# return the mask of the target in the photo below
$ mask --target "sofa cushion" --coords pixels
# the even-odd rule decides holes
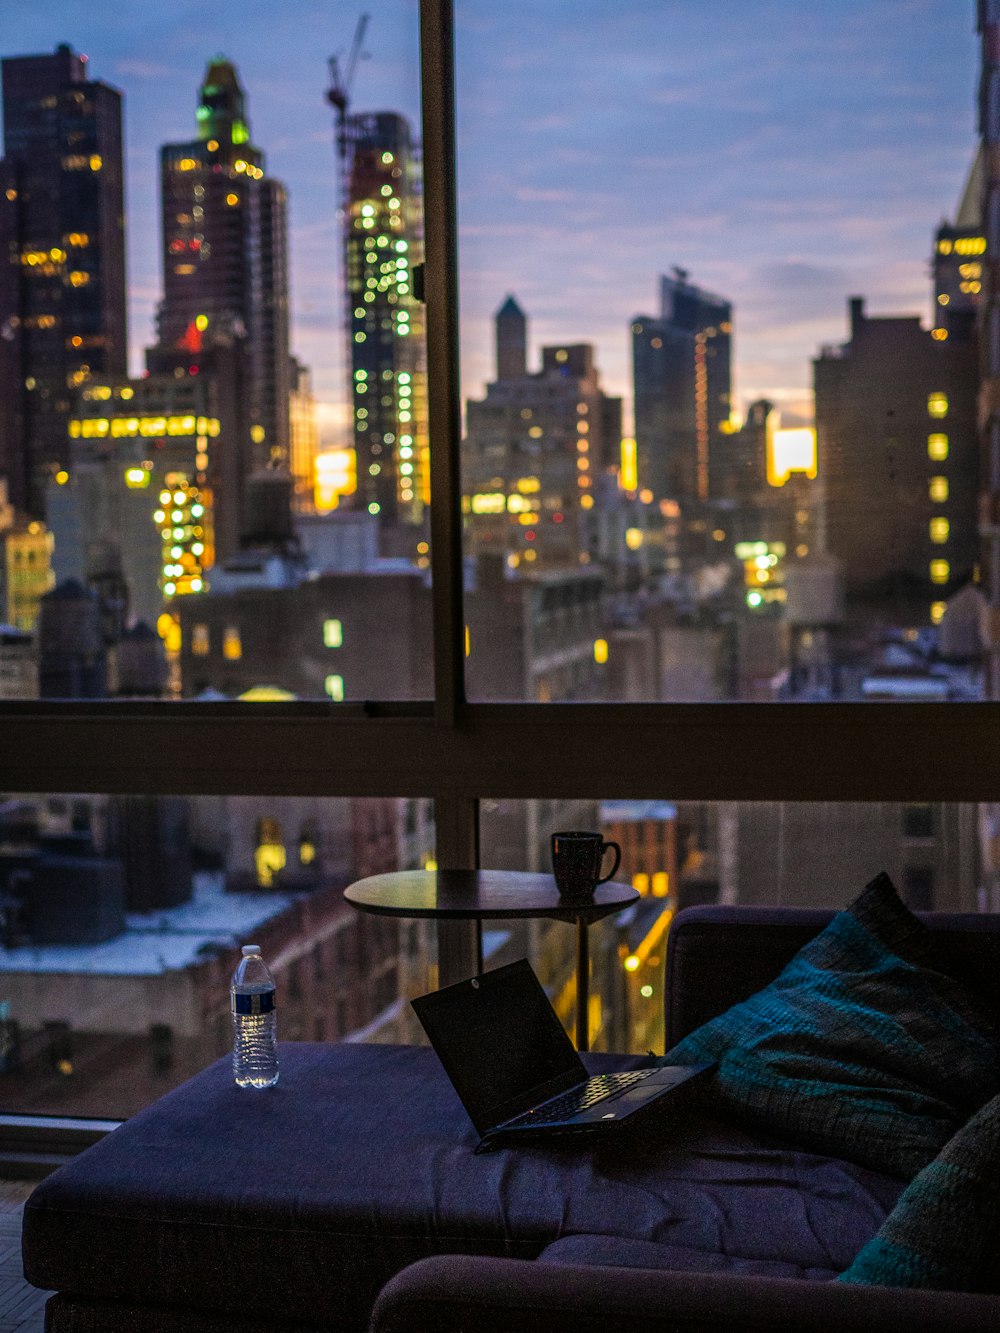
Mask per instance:
[[[901,1190],[898,1181],[834,1159],[787,1149],[775,1141],[698,1117],[669,1121],[668,1099],[607,1141],[511,1149],[475,1156],[476,1135],[433,1050],[418,1047],[282,1044],[280,1084],[262,1093],[235,1088],[229,1060],[222,1060],[144,1111],[39,1185],[24,1209],[24,1262],[28,1281],[82,1298],[155,1303],[216,1311],[252,1311],[257,1320],[330,1318],[331,1307],[342,1315],[344,1329],[363,1329],[376,1294],[392,1274],[423,1255],[449,1253],[533,1258],[558,1237],[575,1233],[614,1234],[738,1256],[842,1271],[880,1225]],[[635,1058],[589,1056],[594,1072],[636,1066]]]
[[[857,900],[800,950],[772,984],[693,1032],[663,1057],[665,1063],[719,1062],[708,1086],[713,1107],[822,1151],[831,1152],[908,1180],[928,1163],[962,1123],[1000,1088],[1000,1056],[993,1024],[967,990],[939,967],[934,936],[902,903],[884,873],[871,882]]]
[[[852,1283],[965,1291],[1000,1292],[1000,1095],[979,1111],[949,1142],[938,1156],[909,1184],[876,1236],[864,1247],[840,1280]]]
[[[540,1263],[636,1268],[677,1272],[724,1272],[790,1278],[831,1279],[837,1274],[827,1267],[809,1267],[774,1259],[756,1259],[676,1245],[634,1240],[624,1237],[600,1235],[575,1235],[565,1237],[548,1246],[538,1258]]]

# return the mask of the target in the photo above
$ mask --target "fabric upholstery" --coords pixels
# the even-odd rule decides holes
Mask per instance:
[[[708,1084],[711,1106],[817,1150],[830,1152],[909,1180],[933,1158],[965,1119],[1000,1089],[1000,1055],[994,1024],[967,990],[939,968],[933,935],[901,904],[887,875],[880,875],[814,939],[804,946],[772,984],[689,1035],[663,1057],[665,1063],[719,1062]]]
[[[875,1237],[864,1247],[840,1280],[853,1283],[952,1290],[1000,1292],[1000,1095],[978,1112],[949,1142],[938,1156],[911,1182]]]
[[[652,1109],[619,1137],[589,1146],[566,1143],[473,1155],[477,1137],[433,1050],[390,1046],[286,1044],[281,1047],[282,1079],[274,1090],[258,1094],[233,1087],[229,1061],[220,1061],[119,1128],[40,1185],[24,1208],[24,1263],[29,1282],[81,1299],[183,1306],[210,1312],[247,1310],[260,1320],[309,1321],[332,1300],[343,1329],[363,1328],[377,1292],[393,1273],[425,1255],[445,1252],[534,1257],[561,1235],[605,1233],[746,1258],[843,1271],[895,1202],[901,1186],[887,1177],[693,1116],[684,1122]],[[591,1069],[636,1065],[633,1059],[591,1056]]]
[[[639,1241],[626,1237],[599,1235],[573,1235],[564,1237],[548,1246],[538,1258],[538,1263],[579,1264],[699,1273],[725,1272],[780,1277],[828,1280],[836,1276],[835,1271],[826,1267],[808,1267],[775,1259],[755,1259],[713,1251],[699,1250],[678,1245]]]

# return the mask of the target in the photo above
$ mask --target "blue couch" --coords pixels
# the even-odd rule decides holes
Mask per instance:
[[[424,1047],[283,1045],[281,1084],[258,1096],[233,1088],[227,1061],[219,1062],[146,1110],[41,1184],[24,1210],[23,1256],[28,1281],[58,1292],[46,1309],[49,1333],[262,1333],[266,1330],[439,1330],[545,1330],[793,1328],[1000,1329],[1000,1297],[830,1286],[894,1204],[902,1182],[693,1112],[652,1111],[620,1140],[473,1155],[476,1136],[434,1054]],[[825,925],[831,913],[757,908],[696,908],[679,915],[670,933],[667,961],[667,1044],[770,981],[803,943]],[[930,915],[952,970],[1000,1017],[1000,917]],[[635,1057],[591,1056],[594,1070],[635,1067]]]

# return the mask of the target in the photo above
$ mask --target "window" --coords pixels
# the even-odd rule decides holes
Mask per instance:
[[[947,477],[941,476],[934,476],[930,478],[928,485],[929,497],[932,502],[937,503],[943,503],[948,500],[949,492],[949,485]]]
[[[929,395],[927,402],[927,410],[929,415],[936,418],[943,418],[948,415],[949,405],[947,396],[944,393],[936,392]]]
[[[715,380],[727,337],[749,305],[708,274],[712,228],[692,209],[687,235],[698,256],[697,271],[669,275],[668,299],[713,295],[734,302],[732,320],[718,314],[691,340],[692,449],[688,468],[664,479],[660,494],[642,478],[649,467],[640,434],[618,458],[634,468],[636,485],[619,490],[612,470],[623,430],[614,401],[631,394],[628,367],[633,350],[648,358],[648,375],[655,384],[672,347],[658,272],[650,260],[648,294],[626,304],[597,262],[611,249],[590,243],[587,209],[613,227],[615,249],[645,225],[617,178],[607,199],[589,175],[579,184],[592,154],[619,159],[623,139],[593,134],[593,32],[558,29],[544,6],[531,18],[577,61],[577,82],[591,109],[577,124],[581,142],[559,145],[574,182],[545,178],[537,146],[575,119],[561,106],[529,119],[532,103],[505,96],[501,104],[520,116],[513,167],[481,153],[458,160],[458,186],[466,213],[459,252],[449,106],[424,107],[422,207],[426,210],[427,357],[433,370],[422,387],[412,371],[395,364],[389,380],[366,359],[383,333],[395,348],[415,346],[414,321],[387,314],[389,284],[377,224],[396,195],[357,203],[358,239],[353,255],[358,299],[344,305],[364,341],[355,361],[346,416],[360,450],[354,466],[344,457],[317,464],[318,506],[336,515],[337,560],[347,567],[371,557],[365,525],[386,507],[419,507],[419,539],[375,552],[388,598],[381,616],[369,616],[369,663],[364,675],[344,660],[355,651],[367,590],[354,584],[356,618],[341,593],[356,575],[338,574],[334,590],[321,576],[298,592],[300,613],[284,620],[268,612],[281,606],[275,587],[286,573],[278,564],[230,569],[231,590],[212,584],[220,615],[210,619],[195,597],[171,596],[160,636],[170,676],[186,670],[185,652],[195,658],[193,624],[208,625],[220,675],[199,658],[191,681],[199,683],[174,703],[74,697],[56,682],[44,706],[27,698],[3,704],[5,772],[10,793],[61,791],[66,785],[66,756],[73,741],[74,779],[87,793],[134,792],[142,785],[154,798],[424,800],[438,815],[432,844],[412,847],[412,865],[468,866],[540,847],[562,811],[618,800],[746,806],[739,819],[760,831],[789,829],[759,807],[793,802],[819,823],[815,846],[840,851],[833,820],[823,824],[821,811],[836,806],[892,806],[897,839],[899,806],[910,800],[969,807],[981,801],[982,846],[997,838],[995,808],[987,804],[1000,784],[994,687],[986,683],[977,703],[846,702],[862,673],[831,661],[828,642],[843,637],[842,591],[829,565],[813,557],[823,549],[809,467],[791,468],[779,487],[768,480],[768,437],[779,427],[763,405],[721,402]],[[532,285],[514,287],[532,337],[552,352],[543,393],[530,408],[489,401],[490,352],[497,317],[517,273],[496,263],[490,286],[459,285],[458,260],[468,277],[497,257],[496,189],[477,190],[485,171],[509,169],[503,192],[523,214],[505,234],[511,249],[540,229],[556,248],[550,269],[575,307],[526,308]],[[950,463],[970,446],[957,428],[962,401],[940,379],[921,385],[907,398],[907,434],[888,425],[888,401],[864,447],[880,463],[882,485],[869,485],[864,497],[896,494],[888,486],[903,448]],[[927,578],[943,598],[962,567],[950,546],[948,560],[927,561],[927,467],[913,469],[919,519],[916,578],[902,583],[891,568],[878,572],[889,590],[909,587],[920,610],[891,621],[892,635],[880,647],[888,664],[902,657],[920,669],[936,666]],[[487,92],[514,67],[500,59],[505,44],[526,42],[505,15],[481,6],[484,37],[473,22],[461,37],[458,120],[463,133],[479,115],[499,142]],[[711,500],[712,462],[719,449],[743,445],[780,512],[772,527],[757,516],[749,532],[701,509],[706,465]],[[224,900],[234,912],[243,898],[280,896],[282,879],[311,866],[302,866],[299,816],[273,814],[284,836],[264,842],[247,835],[249,885]],[[206,556],[210,533],[189,490],[170,490],[157,540],[169,529],[169,545],[152,553],[165,567]],[[425,0],[427,85],[446,95],[449,87],[451,8],[443,0]],[[391,966],[360,988],[347,983],[328,999],[329,1037],[363,1026],[365,1003],[387,996]],[[691,901],[710,892],[711,817],[698,810],[691,815],[690,872],[682,879]],[[96,399],[92,420],[108,421],[107,434],[86,437],[93,449],[143,444],[142,429],[115,437],[109,423],[160,419],[135,400],[133,418]],[[639,863],[631,872],[660,914],[680,882],[660,860]],[[441,981],[469,973],[468,931],[442,932]],[[280,641],[285,661],[310,664],[308,678],[276,679],[258,667],[259,643]],[[698,155],[717,163],[700,138],[701,112],[685,106],[683,87],[663,93],[662,72],[654,59],[659,106],[697,117],[700,133],[670,141],[698,143]],[[997,867],[987,864],[963,883],[964,902],[999,905]],[[174,447],[212,460],[214,435],[196,430],[199,414],[159,407],[162,419],[195,417],[196,435],[168,436]],[[615,379],[602,351],[596,381],[582,346],[599,338],[606,311],[618,345]],[[843,300],[831,338],[835,352],[822,358],[831,396],[848,338],[851,313]],[[464,462],[459,424],[465,402],[482,403],[473,474]],[[550,486],[543,451],[552,445],[554,423],[562,426],[565,491]],[[801,271],[770,271],[776,289],[809,288],[811,299],[827,279]],[[327,607],[352,629],[333,663],[326,650]],[[259,848],[284,849],[284,866],[269,865],[272,887],[261,886],[253,854]],[[269,685],[285,692],[249,707],[229,701],[253,685]],[[507,312],[504,354],[519,364],[518,310]],[[634,55],[627,25],[607,30],[625,65]],[[658,982],[642,976],[656,955],[655,939],[637,968],[638,1001]],[[927,435],[936,422],[928,397],[940,392],[950,435]],[[242,579],[268,585],[244,619]],[[465,315],[479,320],[459,355],[458,295]],[[614,996],[604,995],[593,1027],[612,1030]],[[663,226],[656,226],[657,264],[685,263],[686,251],[662,256]],[[712,52],[745,53],[730,35],[713,33]],[[321,561],[330,531],[309,532],[310,558]],[[867,522],[847,530],[885,546],[883,529]],[[654,586],[663,601],[647,617],[637,594]],[[568,547],[565,530],[575,529],[574,561],[562,566],[552,555]],[[186,357],[177,386],[193,392],[198,379]],[[399,429],[374,427],[376,405],[394,414]],[[818,478],[838,460],[817,443]],[[389,821],[374,820],[370,846],[381,847]],[[75,303],[91,298],[95,284],[67,290]],[[498,833],[507,803],[526,807]],[[404,659],[396,651],[406,627],[415,646]],[[464,561],[473,532],[480,547],[473,569]],[[523,63],[544,93],[545,67]],[[795,879],[794,857],[783,860],[783,886]],[[636,958],[656,921],[628,945]],[[194,205],[179,210],[194,240]],[[532,347],[531,376],[542,369],[541,346]],[[958,339],[929,349],[950,358]],[[92,51],[95,78],[111,68]],[[653,154],[641,171],[668,170]],[[638,313],[655,300],[656,317],[648,323]],[[234,207],[225,217],[234,223],[251,210]],[[347,959],[361,949],[358,939],[344,944]],[[179,1036],[174,1039],[174,1070],[181,1070]],[[605,579],[602,562],[612,555],[613,579]],[[198,856],[223,857],[219,848],[199,848]],[[126,500],[142,501],[148,489],[127,492]],[[572,507],[548,507],[546,501],[572,499]],[[948,205],[935,194],[933,219]],[[722,839],[716,856],[724,864],[728,845]],[[866,577],[871,547],[859,555]],[[672,491],[687,486],[686,505]]]
[[[343,643],[343,633],[342,624],[339,619],[326,619],[323,623],[323,641],[325,646],[329,648],[340,648]]]

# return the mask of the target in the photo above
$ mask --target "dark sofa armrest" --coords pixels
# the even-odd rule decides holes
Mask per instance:
[[[729,1333],[735,1330],[759,1330],[766,1333],[871,1333],[1000,1333],[1000,1296],[878,1288],[796,1279],[554,1264],[479,1256],[440,1256],[421,1260],[399,1273],[383,1288],[372,1313],[370,1333],[547,1333],[603,1333],[620,1328],[636,1333]]]

